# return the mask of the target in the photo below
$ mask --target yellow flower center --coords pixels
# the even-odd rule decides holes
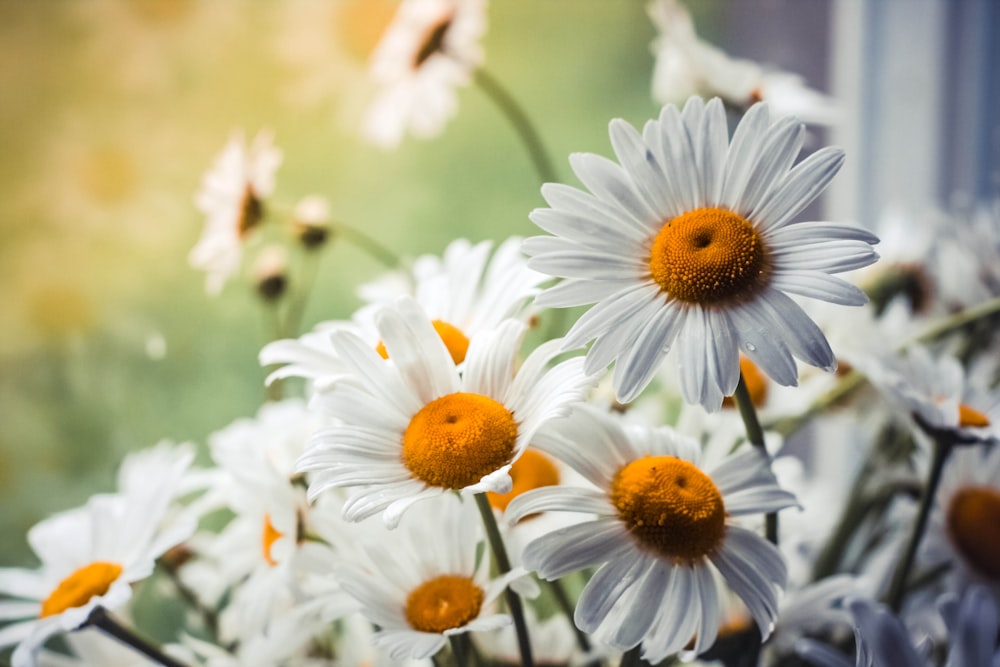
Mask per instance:
[[[458,392],[437,398],[424,406],[411,420],[403,436],[402,462],[415,476],[429,485],[457,490],[478,482],[484,476],[509,463],[513,455],[518,431],[512,412],[500,403],[488,397],[477,394]]]
[[[272,547],[277,540],[284,536],[282,532],[277,530],[273,525],[269,514],[265,514],[262,535],[262,551],[264,559],[271,567],[276,566],[277,562],[272,555]]]
[[[767,283],[770,273],[767,249],[756,229],[750,222],[735,213],[720,208],[699,208],[676,217],[664,224],[653,242],[649,264],[652,277],[665,293],[678,300],[703,306],[722,305],[747,298]]]
[[[123,569],[121,565],[115,563],[100,561],[95,561],[76,570],[60,582],[56,588],[42,603],[40,617],[43,618],[59,614],[69,609],[85,605],[93,598],[105,594],[122,573]]]
[[[724,539],[726,514],[722,496],[712,480],[691,463],[672,456],[647,456],[627,464],[616,473],[611,485],[610,498],[619,515],[641,547],[677,562],[690,563],[713,553]]]
[[[991,424],[989,418],[984,414],[965,404],[959,404],[959,427],[987,427]]]
[[[413,69],[419,69],[424,63],[427,60],[436,53],[443,52],[444,40],[447,33],[452,24],[453,19],[453,15],[447,14],[431,27],[427,31],[422,42],[420,47],[414,56]]]
[[[994,579],[1000,579],[1000,490],[986,486],[969,486],[961,489],[954,494],[947,510],[946,521],[952,540],[968,562],[978,571]]]
[[[463,626],[478,616],[484,599],[484,592],[470,577],[455,575],[442,575],[423,583],[408,594],[405,607],[405,615],[408,622],[413,629],[423,632],[438,633]]]
[[[768,396],[769,388],[768,380],[766,376],[749,358],[741,354],[739,361],[740,371],[742,375],[752,402],[755,407],[760,408],[765,404]],[[723,401],[723,407],[736,408],[735,401],[732,397],[725,397]]]
[[[455,364],[459,364],[464,361],[469,345],[469,340],[460,329],[448,323],[441,320],[432,320],[432,326],[445,344]],[[383,342],[381,340],[376,346],[376,352],[385,359],[389,358],[388,352]]]
[[[528,449],[522,455],[511,467],[510,474],[513,484],[510,492],[503,494],[488,492],[487,497],[492,507],[504,512],[509,503],[515,498],[526,491],[547,486],[559,485],[559,473],[554,463],[548,457],[534,449]]]
[[[263,204],[253,189],[251,185],[247,184],[244,190],[239,206],[239,217],[237,223],[238,236],[244,240],[263,219]]]

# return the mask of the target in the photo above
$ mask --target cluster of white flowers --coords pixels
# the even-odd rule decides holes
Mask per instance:
[[[996,666],[1000,568],[1000,399],[995,329],[998,291],[989,271],[967,270],[967,290],[986,294],[956,313],[941,284],[956,292],[955,277],[931,260],[916,269],[894,257],[847,279],[835,276],[875,264],[875,233],[846,223],[798,221],[798,215],[832,182],[844,159],[842,150],[825,147],[800,160],[806,127],[770,98],[769,74],[699,40],[681,4],[660,0],[649,7],[659,29],[656,95],[687,100],[666,106],[640,130],[619,119],[609,123],[614,160],[583,152],[569,159],[583,189],[554,182],[541,186],[547,206],[525,214],[547,235],[490,242],[452,241],[440,256],[422,256],[357,289],[362,308],[300,335],[294,318],[260,353],[274,400],[210,436],[202,467],[194,467],[194,447],[163,444],[125,459],[117,491],[38,524],[28,535],[41,569],[0,569],[0,645],[13,648],[13,664],[321,665],[434,664],[656,665],[677,658],[705,664],[932,665],[940,653],[954,667]],[[405,0],[374,56],[372,72],[381,87],[365,132],[383,145],[437,133],[457,108],[452,86],[469,82],[480,62],[486,3],[472,0]],[[247,241],[264,222],[281,155],[265,132],[248,148],[237,134],[217,160],[197,200],[208,222],[190,261],[208,273],[211,293],[238,271]],[[133,583],[153,580],[154,595],[181,601],[190,613],[163,650],[144,643],[108,611],[128,615]],[[309,197],[291,215],[297,238],[309,249],[324,244],[331,207]],[[267,300],[284,299],[281,266],[256,277],[256,289]],[[950,235],[936,256],[953,258],[976,233]],[[127,653],[90,627],[111,633],[146,653]],[[590,306],[568,327],[554,309]],[[67,633],[64,647],[44,646],[50,636]],[[731,137],[726,113],[741,115]]]

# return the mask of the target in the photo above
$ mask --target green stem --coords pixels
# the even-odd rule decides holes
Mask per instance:
[[[505,574],[511,571],[510,562],[491,506],[485,493],[477,493],[474,497],[483,521],[488,540],[500,573]],[[526,622],[520,597],[508,586],[505,592],[505,597],[513,619],[517,636],[522,662],[522,667],[533,667],[532,651]]]
[[[166,667],[185,667],[185,665],[162,652],[158,647],[140,637],[132,631],[119,623],[107,613],[103,607],[96,607],[89,616],[85,624],[96,627],[121,642],[131,647],[142,654]]]
[[[355,228],[339,222],[331,221],[330,226],[335,235],[338,235],[365,252],[374,259],[380,262],[388,268],[395,268],[401,264],[399,257],[385,246],[373,238]]]
[[[273,341],[282,338],[282,331],[278,304],[273,302],[262,302],[263,310],[264,328],[266,332],[264,338],[268,341]],[[279,401],[283,398],[284,392],[284,388],[282,380],[277,380],[266,386],[266,401],[271,402]],[[271,369],[269,368],[264,371],[269,373]]]
[[[582,652],[587,653],[592,649],[588,638],[586,634],[576,626],[574,618],[574,607],[560,580],[553,580],[548,583],[557,604],[561,611],[566,615],[575,634],[577,643]]]
[[[954,443],[952,440],[936,436],[933,440],[932,460],[927,483],[922,494],[917,516],[900,561],[894,573],[887,596],[887,603],[896,614],[901,610],[903,598],[907,589],[907,581],[918,548],[927,523],[944,467]]]
[[[308,299],[314,285],[319,265],[319,253],[313,252],[306,252],[302,264],[302,277],[298,282],[301,286],[297,288],[288,307],[281,332],[281,338],[291,338],[299,336],[302,320]]]
[[[449,641],[452,649],[452,653],[456,667],[468,667],[469,662],[468,659],[469,649],[468,634],[458,634],[449,636]]]
[[[764,433],[760,423],[742,372],[734,396],[739,412],[744,424],[748,441],[768,456],[765,444]],[[765,520],[765,533],[768,540],[773,544],[778,544],[778,518],[776,512],[766,513]]]
[[[996,297],[973,308],[969,308],[936,323],[906,343],[901,348],[913,342],[925,342],[932,341],[956,329],[978,320],[1000,312],[1000,297]]]
[[[542,183],[556,182],[557,178],[548,154],[534,125],[527,114],[508,91],[492,76],[483,69],[477,69],[474,75],[475,84],[485,93],[512,125],[521,141],[527,150],[538,176]]]

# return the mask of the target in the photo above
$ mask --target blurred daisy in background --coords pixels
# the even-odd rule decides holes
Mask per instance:
[[[838,115],[834,100],[807,86],[803,78],[794,74],[770,69],[750,60],[735,58],[697,36],[691,14],[679,0],[656,0],[646,7],[658,33],[652,45],[655,61],[651,96],[660,104],[678,103],[693,95],[709,98],[717,96],[733,107],[743,110],[760,101],[767,102],[776,115],[795,115],[805,122],[826,125],[835,123]]]
[[[322,391],[330,378],[342,373],[344,367],[331,343],[330,333],[337,330],[351,331],[370,341],[373,347],[379,346],[379,335],[374,323],[374,313],[401,295],[412,295],[430,318],[456,364],[463,362],[472,336],[481,331],[494,329],[505,319],[512,318],[528,321],[533,311],[527,306],[547,276],[529,269],[519,251],[521,239],[514,237],[502,242],[492,254],[493,242],[485,241],[473,244],[462,238],[449,243],[442,257],[423,255],[417,258],[409,270],[389,272],[377,280],[359,287],[358,296],[367,304],[353,314],[352,320],[324,322],[300,338],[276,341],[265,346],[259,354],[262,365],[285,364],[270,374],[269,381],[287,377],[305,377],[315,382],[315,388]]]
[[[1000,603],[1000,450],[995,445],[991,447],[977,446],[959,448],[953,452],[942,474],[921,555],[926,563],[931,567],[945,563],[950,566],[945,576],[950,588],[962,591],[974,583],[987,586],[994,598]]]
[[[368,140],[384,148],[395,148],[407,132],[418,138],[429,138],[438,135],[457,110],[456,87],[470,84],[472,72],[482,63],[483,54],[480,42],[486,28],[486,0],[402,0],[394,18],[372,54],[370,72],[377,89],[364,121],[363,134]]]
[[[524,565],[549,581],[583,568],[599,567],[584,587],[576,606],[575,625],[616,649],[625,650],[642,644],[642,658],[653,664],[681,650],[696,636],[693,651],[700,654],[716,640],[722,613],[717,571],[746,605],[765,639],[770,632],[777,614],[779,593],[786,581],[786,568],[778,549],[754,533],[731,522],[742,515],[770,512],[795,505],[795,497],[778,487],[765,455],[756,448],[731,456],[707,472],[698,467],[699,446],[667,428],[621,427],[613,418],[585,406],[552,426],[562,432],[540,443],[544,450],[571,465],[597,488],[543,488],[523,494],[507,506],[506,521],[511,522],[540,511],[584,512],[598,517],[563,529],[534,540],[523,552]]]
[[[526,328],[519,322],[507,319],[495,331],[481,331],[470,340],[461,375],[450,351],[417,302],[403,296],[391,307],[382,308],[375,318],[387,359],[368,342],[344,330],[330,333],[332,344],[347,371],[326,391],[315,398],[318,409],[341,421],[314,434],[297,468],[309,474],[309,497],[314,498],[328,488],[363,486],[345,503],[345,518],[355,522],[381,512],[388,526],[394,525],[405,510],[415,502],[456,490],[464,493],[507,492],[513,487],[509,472],[540,427],[550,419],[567,414],[570,405],[583,400],[591,380],[582,373],[583,358],[573,358],[547,368],[560,349],[561,340],[552,340],[536,348],[516,371],[516,357]]]
[[[945,353],[935,358],[929,349],[921,345],[914,345],[901,353],[885,353],[877,356],[871,355],[861,360],[861,369],[899,415],[914,419],[922,433],[933,436],[937,432],[948,432],[961,443],[997,441],[1000,418],[1000,398],[982,392],[967,381],[965,372],[959,360]]]
[[[274,146],[272,133],[261,130],[248,145],[241,132],[234,132],[208,172],[204,175],[201,188],[196,197],[196,205],[205,216],[205,226],[201,237],[190,253],[189,260],[192,266],[207,273],[206,288],[210,294],[218,294],[227,280],[240,269],[243,245],[264,219],[265,200],[274,190],[275,174],[282,161],[282,152]]]
[[[668,351],[676,346],[682,393],[685,400],[715,411],[738,384],[741,353],[781,385],[796,385],[798,373],[793,357],[832,372],[836,360],[822,332],[788,293],[848,305],[863,305],[868,299],[859,288],[831,275],[869,265],[878,258],[870,246],[878,240],[861,227],[822,222],[793,222],[794,216],[823,191],[843,163],[843,151],[824,147],[792,168],[802,146],[804,127],[790,116],[771,122],[767,105],[754,105],[740,121],[730,144],[722,102],[716,98],[707,104],[692,97],[681,111],[669,104],[656,120],[647,122],[641,135],[624,120],[612,121],[609,134],[620,165],[594,154],[571,155],[571,166],[590,193],[557,183],[543,186],[542,193],[551,208],[533,210],[531,220],[554,237],[532,237],[523,243],[531,268],[566,279],[535,299],[540,307],[568,307],[597,303],[574,324],[564,340],[567,350],[595,340],[587,355],[586,372],[594,372],[615,361],[614,384],[619,401],[629,403],[647,386]]]

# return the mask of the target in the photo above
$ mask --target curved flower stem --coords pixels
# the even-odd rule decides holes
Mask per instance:
[[[899,563],[894,573],[887,596],[887,603],[896,614],[900,611],[907,587],[907,580],[930,513],[945,464],[955,443],[951,439],[939,436],[933,438],[933,448],[931,465],[928,475],[928,481],[923,491],[916,519]]]
[[[556,182],[557,178],[548,154],[534,125],[525,111],[505,88],[491,75],[481,68],[475,71],[474,80],[476,84],[499,109],[512,125],[529,154],[538,176],[542,183]]]
[[[911,342],[922,342],[931,341],[966,325],[994,314],[1000,312],[1000,297],[995,297],[975,307],[965,309],[936,323],[902,346],[904,347]]]
[[[103,607],[96,607],[91,613],[85,624],[96,627],[121,642],[128,645],[149,658],[167,667],[185,667],[185,665],[162,652],[159,648],[137,635],[132,631],[119,623],[107,613]]]
[[[400,265],[400,258],[385,246],[375,239],[355,228],[336,221],[329,222],[332,231],[365,252],[371,257],[389,268],[394,268]]]
[[[476,493],[474,497],[483,521],[489,543],[495,558],[498,569],[501,574],[505,574],[511,570],[510,562],[491,506],[485,493]],[[522,662],[522,667],[533,667],[532,651],[526,622],[520,597],[508,586],[505,592],[505,597],[513,619],[517,636]]]
[[[741,373],[734,397],[744,424],[748,441],[754,446],[759,448],[768,456],[765,444],[764,433],[760,423],[742,372]],[[768,540],[773,544],[778,544],[778,518],[776,512],[766,513],[765,522],[765,533]]]

